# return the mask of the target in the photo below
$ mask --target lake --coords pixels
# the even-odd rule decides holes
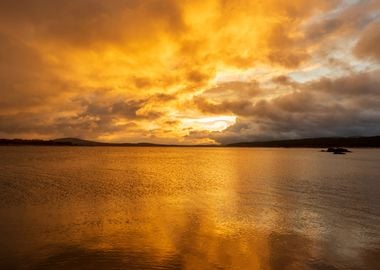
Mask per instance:
[[[258,269],[278,270],[297,269],[355,269],[380,270],[380,149],[354,149],[353,154],[335,155],[312,149],[139,147],[28,147],[0,147],[0,269]]]

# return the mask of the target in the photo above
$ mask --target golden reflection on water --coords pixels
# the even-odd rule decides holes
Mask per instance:
[[[376,257],[380,255],[378,185],[374,180],[380,175],[373,165],[379,160],[378,152],[359,152],[356,157],[340,158],[311,150],[164,148],[63,148],[50,151],[46,148],[0,148],[1,152],[7,154],[0,161],[3,170],[0,174],[0,217],[3,221],[0,226],[3,243],[0,247],[0,269],[11,269],[269,269],[380,269]],[[358,179],[359,175],[373,186],[369,189],[361,186]],[[344,171],[338,168],[344,165]]]

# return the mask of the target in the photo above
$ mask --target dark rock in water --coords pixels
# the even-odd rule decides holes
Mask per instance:
[[[347,153],[351,152],[351,151],[345,148],[341,148],[339,147],[337,148],[336,148],[334,152],[338,152]]]
[[[330,152],[334,154],[345,154],[351,152],[351,151],[345,148],[337,147],[330,147],[326,150],[320,150],[323,152]]]

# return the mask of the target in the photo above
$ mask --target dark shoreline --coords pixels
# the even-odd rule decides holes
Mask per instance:
[[[108,143],[91,141],[74,138],[67,138],[51,140],[35,140],[13,139],[0,139],[0,146],[69,146],[104,147],[237,147],[241,147],[248,148],[246,147],[258,148],[262,147],[269,148],[319,148],[338,147],[361,148],[380,148],[380,136],[373,136],[371,137],[344,137],[322,138],[312,138],[289,140],[263,141],[255,142],[244,142],[220,145],[187,145],[165,144],[141,143]]]

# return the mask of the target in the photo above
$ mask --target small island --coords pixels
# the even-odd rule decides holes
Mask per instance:
[[[326,150],[320,150],[323,152],[329,152],[334,154],[338,154],[342,155],[347,153],[351,153],[351,151],[345,148],[339,147],[330,147]]]

